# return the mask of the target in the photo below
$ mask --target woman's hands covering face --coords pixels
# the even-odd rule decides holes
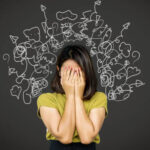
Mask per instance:
[[[79,99],[77,98],[82,99],[83,97],[84,91],[86,83],[85,81],[85,77],[81,69],[79,69],[77,75],[77,77],[75,81],[75,99]]]
[[[80,98],[82,99],[84,91],[85,85],[85,77],[83,73],[79,67],[73,68],[69,66],[68,67],[64,67],[62,68],[61,77],[61,84],[65,92],[66,96],[73,95],[71,96],[75,96],[75,98]]]
[[[75,81],[77,77],[76,73],[74,72],[78,70],[76,68],[72,68],[69,66],[67,67],[62,67],[61,74],[61,84],[64,90],[67,97],[71,95],[72,96],[74,96],[75,92],[74,94],[74,87]]]

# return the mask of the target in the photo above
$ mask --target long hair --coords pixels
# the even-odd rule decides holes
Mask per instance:
[[[74,60],[80,67],[83,72],[85,73],[86,83],[83,96],[83,100],[87,100],[91,98],[95,93],[97,88],[97,80],[95,72],[93,67],[91,58],[87,50],[84,46],[77,44],[73,45],[68,45],[62,48],[62,50],[57,58],[57,60],[56,64],[59,68],[59,71],[56,69],[55,75],[51,81],[51,88],[54,92],[58,93],[65,94],[65,91],[64,91],[62,86],[60,82],[60,73],[62,64],[67,60],[70,59]]]

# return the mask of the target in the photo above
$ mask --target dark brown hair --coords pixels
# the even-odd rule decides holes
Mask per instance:
[[[68,45],[64,47],[63,47],[61,52],[57,58],[56,66],[60,67],[59,68],[59,72],[56,68],[56,72],[51,82],[51,87],[54,92],[58,93],[65,94],[65,93],[61,85],[60,80],[60,74],[62,64],[67,60],[70,59],[74,60],[81,68],[81,70],[85,73],[86,83],[83,96],[83,100],[87,100],[89,99],[95,94],[97,86],[97,80],[95,72],[93,67],[91,58],[87,50],[84,46],[77,44],[73,45]]]

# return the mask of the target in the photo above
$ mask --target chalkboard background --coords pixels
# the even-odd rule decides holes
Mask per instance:
[[[8,35],[14,35],[19,36],[20,43],[25,39],[22,32],[24,30],[36,26],[41,26],[41,23],[44,19],[43,14],[40,9],[41,4],[47,7],[46,12],[49,23],[56,21],[56,11],[64,11],[69,9],[73,12],[79,14],[84,11],[92,9],[94,1],[90,0],[62,0],[64,1],[56,0],[10,0],[12,1],[2,0],[0,2],[0,62],[0,66],[1,70],[0,77],[0,127],[0,149],[9,150],[7,149],[16,150],[33,150],[48,149],[48,142],[45,137],[46,130],[42,121],[38,119],[36,114],[37,108],[36,102],[37,98],[33,98],[31,103],[27,105],[23,102],[22,98],[17,99],[15,96],[11,96],[10,91],[13,82],[14,85],[14,78],[8,75],[8,65],[7,61],[3,59],[3,54],[8,53],[13,59],[13,52],[14,46]],[[122,25],[127,22],[131,23],[128,30],[125,31],[124,36],[124,40],[132,45],[132,49],[139,51],[141,55],[136,65],[141,69],[141,74],[136,77],[142,81],[143,81],[144,85],[134,89],[129,98],[124,101],[114,101],[108,100],[108,106],[109,116],[105,121],[100,133],[101,141],[97,146],[97,150],[101,149],[106,150],[110,149],[121,150],[133,150],[150,149],[150,145],[149,141],[150,137],[150,116],[149,118],[150,110],[150,97],[148,91],[150,89],[149,85],[150,79],[149,81],[150,74],[149,65],[150,61],[149,56],[150,55],[149,44],[150,11],[150,2],[147,0],[139,1],[141,0],[115,0],[107,1],[103,1],[99,10],[101,15],[104,20],[113,30],[112,37],[116,37],[122,28]],[[42,92],[51,91],[50,86],[49,86]],[[51,69],[55,73],[55,63]],[[12,68],[13,63],[8,63]],[[98,89],[101,90],[100,84]],[[19,66],[18,70],[22,68]]]

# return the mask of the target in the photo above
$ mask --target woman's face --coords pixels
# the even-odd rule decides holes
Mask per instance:
[[[80,69],[82,68],[73,60],[69,59],[70,60],[66,60],[63,64],[61,68],[64,67],[68,67],[69,66],[75,69],[81,68]],[[83,76],[84,80],[85,78],[85,74],[81,69]],[[57,65],[57,69],[59,72],[59,67]],[[61,73],[60,71],[60,75],[61,77]]]

